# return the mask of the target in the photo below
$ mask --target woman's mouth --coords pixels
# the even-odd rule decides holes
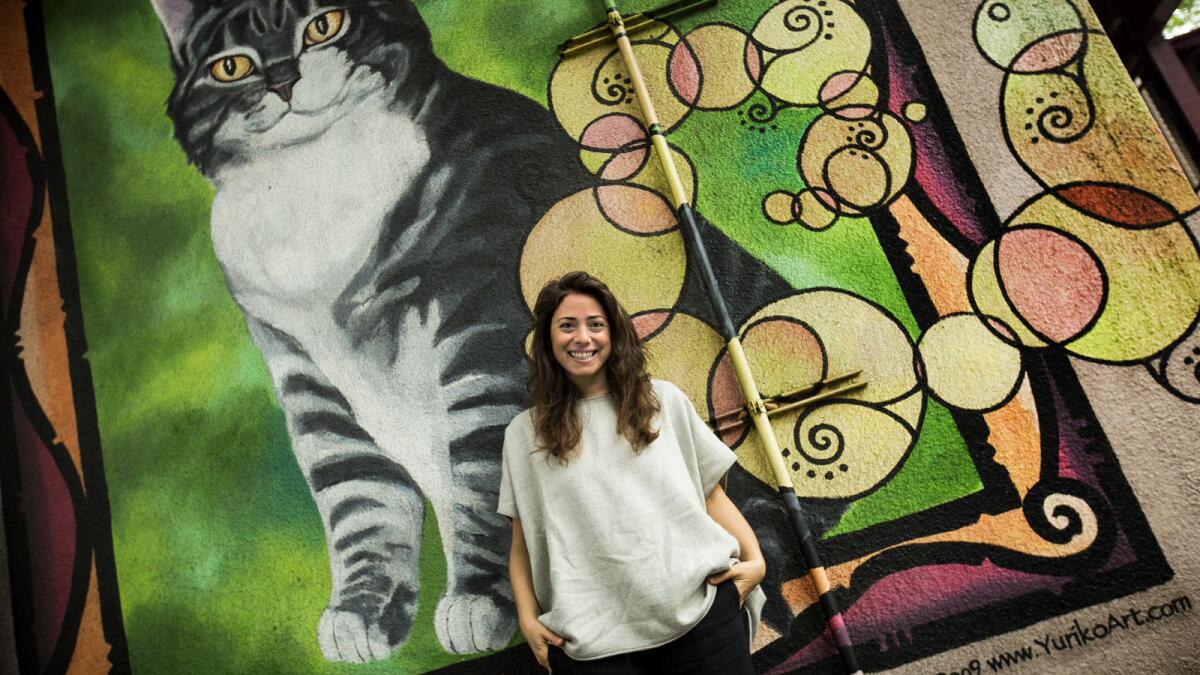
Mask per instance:
[[[582,363],[590,362],[598,352],[595,349],[590,351],[569,351],[567,352],[570,357],[577,362]]]

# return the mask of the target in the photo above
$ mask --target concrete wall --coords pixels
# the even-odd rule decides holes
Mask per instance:
[[[624,68],[609,46],[559,60],[552,47],[600,19],[599,2],[358,2],[329,7],[248,19],[229,18],[228,44],[205,43],[203,9],[183,0],[113,5],[63,0],[2,4],[3,222],[6,420],[0,470],[17,657],[22,671],[263,672],[527,672],[535,666],[514,628],[503,559],[508,533],[493,511],[501,428],[522,405],[523,349],[533,294],[545,279],[581,267],[606,279],[634,314],[658,376],[677,382],[706,416],[738,405],[737,384],[645,138]],[[650,25],[635,46],[691,197],[705,217],[704,237],[764,395],[861,369],[866,387],[776,419],[776,431],[865,669],[911,672],[1186,672],[1200,668],[1195,619],[1200,368],[1200,206],[1089,8],[1077,0],[782,0],[724,0],[717,7]],[[757,531],[768,557],[767,603],[753,658],[760,672],[835,672],[838,658],[754,434],[736,427],[723,433],[740,458],[728,489]],[[276,65],[298,67],[299,81],[280,89]],[[201,66],[173,72],[172,59],[193,50]]]

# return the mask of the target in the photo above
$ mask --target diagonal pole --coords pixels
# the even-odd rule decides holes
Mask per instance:
[[[631,46],[622,17],[613,0],[602,0],[606,11],[608,28],[615,39],[633,85],[652,144],[669,184],[673,203],[693,260],[701,273],[711,305],[718,318],[720,332],[725,340],[750,415],[761,440],[778,489],[800,542],[800,547],[846,671],[856,675],[861,673],[850,637],[832,591],[827,572],[820,560],[813,537],[802,512],[768,416],[768,410],[761,397],[748,364],[742,345],[730,318],[727,306],[721,295],[706,251],[700,238],[695,211],[689,202]]]

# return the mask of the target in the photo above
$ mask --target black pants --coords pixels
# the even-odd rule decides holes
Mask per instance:
[[[574,661],[563,650],[553,645],[549,645],[549,664],[554,675],[568,674],[595,675],[685,674],[750,675],[754,673],[749,648],[749,637],[746,615],[739,605],[739,596],[732,581],[726,581],[718,585],[714,603],[702,621],[684,635],[664,645],[647,650],[617,655],[589,661]]]

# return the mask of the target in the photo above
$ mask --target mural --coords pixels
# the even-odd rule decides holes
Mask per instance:
[[[597,22],[599,5],[551,3],[156,1],[113,9],[65,0],[3,9],[4,197],[6,351],[13,429],[0,467],[21,666],[31,672],[77,670],[325,672],[530,672],[534,662],[518,636],[506,577],[507,523],[494,513],[501,429],[523,406],[523,352],[534,293],[546,279],[582,267],[607,280],[635,317],[656,375],[676,382],[710,418],[741,403],[737,384],[673,214],[620,58],[611,45],[556,59],[552,45]],[[902,0],[727,0],[715,8],[650,24],[633,42],[691,198],[708,219],[702,231],[764,396],[861,369],[866,388],[777,418],[775,427],[865,668],[887,669],[1167,582],[1174,574],[1073,369],[1078,360],[1143,368],[1173,400],[1200,404],[1200,246],[1185,224],[1200,208],[1086,4],[1073,0],[982,0],[974,12],[970,68],[998,73],[991,117],[957,118],[929,67],[940,51],[915,39]],[[838,658],[757,441],[746,425],[728,424],[720,432],[739,457],[728,489],[761,538],[770,568],[754,663],[761,672],[833,672]],[[1036,193],[1003,195],[1021,206],[1003,213],[962,139],[962,124],[992,126]]]

